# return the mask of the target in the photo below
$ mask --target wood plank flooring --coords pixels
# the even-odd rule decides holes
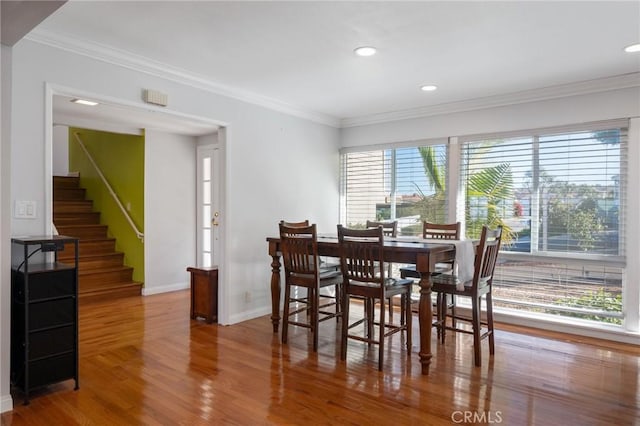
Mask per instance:
[[[640,425],[640,347],[498,325],[495,357],[489,361],[487,344],[483,342],[483,367],[473,368],[471,337],[466,335],[449,336],[446,346],[433,342],[434,352],[431,375],[421,376],[417,342],[408,358],[399,335],[395,335],[386,355],[384,372],[376,371],[377,351],[357,342],[350,342],[347,363],[339,361],[339,346],[334,321],[322,323],[318,354],[311,353],[307,330],[291,327],[288,345],[282,346],[267,316],[226,327],[189,319],[189,291],[128,298],[118,302],[98,302],[80,305],[80,389],[74,392],[72,380],[33,392],[30,405],[23,406],[20,394],[14,394],[15,410],[1,415],[2,425],[202,425],[206,424],[249,425],[293,424],[306,425],[428,425],[451,424],[560,425]],[[419,340],[416,320],[414,343]]]

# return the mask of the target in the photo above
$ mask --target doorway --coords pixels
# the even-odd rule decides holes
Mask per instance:
[[[220,264],[220,223],[222,219],[220,205],[220,181],[219,177],[220,167],[220,154],[218,145],[197,145],[197,164],[196,168],[197,174],[196,196],[197,210],[197,267],[209,267]]]
[[[55,124],[115,132],[122,128],[127,133],[137,130],[152,128],[192,139],[195,152],[205,135],[217,134],[215,148],[211,154],[211,183],[217,184],[211,186],[211,213],[218,212],[218,217],[222,218],[224,209],[222,201],[224,192],[224,180],[214,177],[224,170],[224,158],[225,134],[223,124],[212,120],[163,110],[154,107],[111,98],[95,94],[75,93],[70,89],[47,85],[47,108],[50,113],[46,113],[47,129],[45,153],[47,159],[45,166],[45,179],[50,180],[53,173],[52,160],[53,128]],[[224,238],[218,227],[212,225],[210,250],[211,262],[220,267],[220,290],[219,299],[222,305],[225,297],[224,281]],[[171,285],[158,288],[148,293],[143,291],[144,295],[189,288],[188,277],[183,267],[175,271],[180,275]],[[196,224],[202,224],[204,220],[195,220],[195,213],[200,210],[196,204],[195,176],[194,175],[193,200],[194,227],[191,246],[194,254],[188,265],[196,265],[201,261],[196,254],[195,242],[197,235],[202,233],[197,230]],[[69,98],[89,98],[99,102],[99,106],[84,110],[79,114],[74,114],[71,109],[76,105],[70,102]],[[43,213],[47,226],[51,230],[52,216],[52,194],[51,185],[47,183]],[[145,235],[145,246],[156,251],[167,249],[168,245],[155,243],[149,235]],[[219,312],[219,322],[226,323],[225,312]],[[192,163],[192,174],[197,169],[196,164]],[[194,152],[192,159],[194,163],[198,160]],[[153,212],[153,214],[162,214],[162,212]],[[172,165],[170,160],[166,166]]]

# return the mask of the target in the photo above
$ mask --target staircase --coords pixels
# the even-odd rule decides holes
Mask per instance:
[[[124,265],[124,253],[114,251],[116,240],[107,236],[108,225],[100,225],[100,212],[93,212],[93,201],[85,199],[85,189],[79,187],[79,177],[65,177],[53,176],[53,221],[59,234],[79,238],[79,299],[83,302],[108,299],[114,299],[130,296],[137,296],[141,294],[142,283],[132,281],[133,268]],[[63,251],[59,252],[58,260],[63,262],[67,261],[72,262],[75,254],[72,245],[67,245]]]

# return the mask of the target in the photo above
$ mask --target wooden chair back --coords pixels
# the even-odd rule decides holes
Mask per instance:
[[[427,221],[423,221],[423,238],[434,239],[460,239],[460,233],[461,223],[459,222],[447,224],[432,223]]]
[[[487,225],[483,225],[482,231],[479,244],[477,248],[474,267],[474,274],[472,288],[477,289],[491,285],[499,251],[501,243],[502,229],[500,226],[494,230],[490,230]]]
[[[341,259],[341,264],[345,285],[349,285],[349,283],[378,283],[382,288],[385,281],[385,268],[380,267],[384,263],[383,252],[384,236],[382,227],[378,227],[364,230],[360,229],[350,229],[338,224],[338,236]]]
[[[285,279],[293,285],[299,285],[308,287],[319,282],[319,277],[318,272],[319,266],[316,225],[304,226],[287,226],[282,223],[279,224],[280,232],[281,249],[285,272]]]
[[[389,222],[377,221],[372,221],[366,220],[366,228],[369,229],[373,228],[382,227],[384,235],[390,237],[397,237],[397,232],[398,222],[396,221]]]
[[[289,222],[282,220],[281,219],[280,224],[284,225],[288,227],[310,227],[309,220],[305,220],[300,222]]]
[[[339,262],[336,260],[329,261],[321,256],[319,259],[320,268],[320,272],[327,271],[335,271],[339,270]],[[290,228],[294,228],[302,227],[302,228],[310,226],[309,221],[310,220],[306,220],[298,222],[288,222],[281,219],[280,224]]]

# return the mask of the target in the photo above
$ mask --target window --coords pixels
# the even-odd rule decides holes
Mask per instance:
[[[445,143],[418,147],[401,147],[390,149],[382,149],[359,152],[348,152],[342,154],[342,222],[349,227],[364,227],[367,220],[398,220],[398,229],[400,235],[420,235],[422,231],[422,220],[441,222],[446,220],[447,203],[446,180],[446,163],[447,151]]]
[[[351,149],[342,152],[342,188],[341,221],[349,227],[364,227],[366,219],[399,220],[399,232],[404,235],[420,235],[422,219],[437,222],[463,221],[466,238],[479,238],[482,224],[504,227],[503,245],[494,280],[494,306],[499,309],[584,319],[621,325],[625,318],[623,310],[623,287],[626,263],[625,252],[625,206],[627,187],[627,137],[628,119],[568,127],[457,138],[457,145],[439,142],[409,146],[405,143],[395,146],[359,151]],[[448,181],[457,186],[449,197]]]
[[[472,139],[461,145],[461,177],[465,193],[466,236],[477,237],[483,223],[504,226],[503,251],[523,254],[518,256],[501,256],[494,285],[494,302],[499,306],[552,314],[560,314],[620,324],[622,320],[622,269],[624,265],[624,196],[626,181],[626,126],[533,132],[528,135]]]

